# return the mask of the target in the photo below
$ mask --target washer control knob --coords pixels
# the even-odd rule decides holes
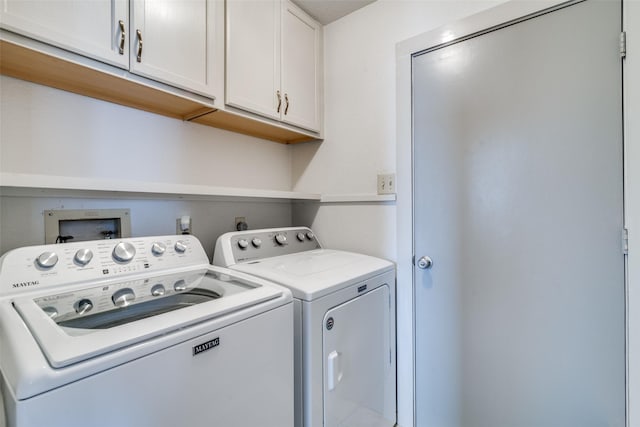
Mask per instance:
[[[151,294],[156,297],[159,296],[163,296],[165,293],[165,287],[161,284],[155,284],[151,289]]]
[[[92,310],[93,308],[93,304],[91,300],[87,299],[80,299],[76,304],[75,309],[78,314],[82,315]]]
[[[160,242],[154,242],[151,247],[151,251],[153,255],[160,256],[164,254],[166,250],[166,245]]]
[[[240,239],[237,244],[241,249],[245,249],[247,248],[249,244],[247,240],[245,239]]]
[[[37,264],[42,268],[47,268],[45,269],[51,268],[56,265],[58,261],[58,257],[56,253],[47,251],[40,254],[36,260]]]
[[[306,234],[307,239],[309,240],[313,240],[315,236],[313,232],[309,231]]]
[[[126,307],[135,299],[135,295],[134,291],[130,288],[122,288],[115,292],[112,296],[112,300],[114,305],[118,307]]]
[[[54,318],[58,315],[58,312],[56,308],[51,306],[46,306],[48,307],[44,307],[43,310],[49,317],[53,319]]]
[[[187,286],[185,280],[181,279],[174,283],[174,290],[179,292],[187,289]]]
[[[255,248],[259,248],[262,244],[262,240],[259,238],[253,238],[252,240],[252,244]]]
[[[278,245],[283,246],[287,244],[287,239],[285,235],[283,234],[277,234],[275,237],[275,241]]]
[[[133,244],[125,241],[126,242],[121,242],[116,245],[113,250],[112,255],[115,260],[121,262],[128,262],[132,260],[136,253],[136,250]]]
[[[298,232],[296,236],[298,240],[298,241],[303,242],[305,239],[305,234],[301,232]]]
[[[75,254],[74,258],[75,262],[82,266],[86,265],[91,261],[93,257],[93,253],[91,250],[87,249],[79,249]]]
[[[176,242],[174,246],[175,251],[179,253],[183,253],[186,251],[187,247],[187,246],[186,242],[180,240]]]

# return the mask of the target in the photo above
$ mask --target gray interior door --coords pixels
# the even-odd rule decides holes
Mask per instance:
[[[552,427],[625,426],[625,333],[624,258],[621,245],[623,205],[621,62],[618,51],[621,17],[621,2],[587,0],[447,46],[426,51],[412,59],[413,93],[414,252],[417,259],[428,255],[433,261],[432,268],[414,268],[416,340],[416,418],[418,427]]]

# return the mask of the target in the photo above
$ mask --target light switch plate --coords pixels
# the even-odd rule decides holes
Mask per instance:
[[[395,194],[396,183],[395,180],[395,174],[378,174],[377,179],[377,194]]]

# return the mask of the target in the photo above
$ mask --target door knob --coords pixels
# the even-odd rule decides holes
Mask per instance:
[[[432,259],[427,256],[423,256],[418,260],[417,265],[420,269],[429,269],[432,267],[433,263]]]

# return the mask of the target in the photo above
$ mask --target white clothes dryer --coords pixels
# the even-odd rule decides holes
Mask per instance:
[[[291,293],[286,289],[245,274],[211,266],[200,242],[194,236],[162,236],[84,242],[26,247],[7,252],[0,260],[0,370],[7,424],[11,427],[53,426],[80,427],[130,426],[141,427],[209,426],[218,425],[233,427],[263,426],[278,427],[293,425],[293,307]]]
[[[304,226],[225,233],[217,239],[212,264],[226,267],[274,282],[290,289],[294,296],[295,420],[296,427],[389,427],[395,425],[396,416],[395,307],[395,267],[391,262],[370,256],[337,250],[323,249],[312,231]]]

